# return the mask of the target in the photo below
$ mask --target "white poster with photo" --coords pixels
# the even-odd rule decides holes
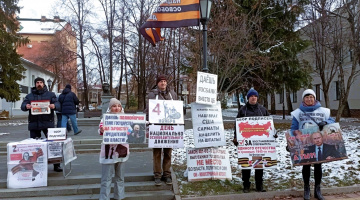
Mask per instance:
[[[65,165],[66,165],[76,159],[77,159],[77,158],[74,147],[73,142],[74,141],[70,138],[66,139],[68,140],[63,141],[63,156]]]
[[[197,82],[196,99],[196,103],[202,104],[215,105],[217,102],[217,82],[218,76],[215,74],[206,73],[198,71],[197,74]]]
[[[51,140],[65,140],[66,138],[66,128],[48,128],[48,138],[46,139]]]
[[[188,181],[200,181],[214,179],[226,179],[231,180],[232,176],[230,164],[228,151],[224,148],[201,148],[197,149],[191,148],[187,150],[187,163],[188,177]]]
[[[273,122],[273,118],[268,116],[259,116],[257,117],[245,117],[236,119],[236,128],[237,140],[239,144],[237,147],[238,159],[238,165],[243,169],[263,169],[276,168],[277,166],[276,141],[274,137],[275,131]]]
[[[155,124],[184,124],[183,103],[183,101],[171,100],[161,100],[149,99],[149,122]]]
[[[34,140],[28,140],[21,142],[13,142],[7,144],[7,165],[8,169],[7,182],[7,188],[27,188],[36,187],[47,186],[47,175],[48,171],[47,160],[47,143]]]
[[[60,141],[54,141],[52,142],[48,142],[48,159],[57,158],[62,158],[62,142]]]
[[[145,135],[146,123],[146,114],[104,114],[104,121],[103,128],[104,126],[103,140],[102,144],[115,144],[136,143],[145,143],[146,139]]]
[[[31,101],[31,114],[33,115],[50,114],[51,112],[50,107],[49,109],[50,101],[48,100],[39,100],[35,101]]]
[[[149,143],[148,147],[151,148],[183,148],[184,146],[184,125],[150,125],[149,128]]]
[[[222,115],[221,106],[219,100],[216,105],[207,105],[195,103],[191,103],[191,110],[193,127],[194,139],[194,143],[196,148],[211,147],[217,147],[226,145]]]

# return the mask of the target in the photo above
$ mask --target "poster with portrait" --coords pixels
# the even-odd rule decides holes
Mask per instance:
[[[193,125],[194,143],[196,148],[211,147],[217,147],[226,145],[225,135],[220,102],[218,101],[216,105],[203,105],[205,104],[192,103],[191,106],[192,121]]]
[[[149,128],[149,143],[148,147],[151,148],[183,148],[184,146],[184,125],[150,125]]]
[[[187,151],[187,161],[188,181],[200,181],[214,179],[220,179],[225,180],[223,179],[231,180],[232,176],[228,152],[226,148],[188,148]]]
[[[184,124],[183,102],[184,101],[170,100],[163,100],[149,99],[149,122],[153,124]]]
[[[324,126],[322,131],[319,131],[318,126],[308,127],[305,129],[291,131],[289,130],[286,134],[287,144],[290,151],[290,155],[292,163],[295,166],[314,164],[321,163],[330,162],[340,160],[348,158],[347,157],[344,141],[342,135],[341,129],[339,123],[332,123]]]
[[[274,137],[275,131],[273,122],[273,118],[268,116],[259,116],[257,117],[245,117],[236,119],[236,130],[237,140],[239,144],[237,147],[238,159],[238,165],[243,169],[265,169],[276,168],[277,166],[276,141]]]
[[[196,103],[200,104],[215,105],[216,105],[217,101],[217,81],[218,77],[216,74],[212,74],[198,71],[197,74],[197,78],[196,97]]]
[[[103,164],[110,164],[120,162],[125,162],[128,158],[129,153],[130,155],[129,148],[129,144],[125,143],[121,144],[101,144],[101,149],[100,153],[99,162]]]
[[[50,107],[49,109],[50,101],[48,100],[39,100],[35,101],[31,101],[31,114],[33,115],[50,114],[51,112]]]
[[[33,139],[29,139],[21,142],[13,142],[7,144],[7,166],[8,170],[7,181],[7,188],[27,188],[36,187],[47,186],[47,175],[48,171],[47,162],[47,143],[38,141]]]
[[[145,143],[146,139],[145,137],[146,121],[146,115],[142,114],[104,114],[104,122],[103,127],[104,125],[103,142],[105,144],[118,144],[123,143],[121,144],[130,143]]]

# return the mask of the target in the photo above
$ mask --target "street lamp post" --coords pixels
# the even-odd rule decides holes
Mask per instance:
[[[205,72],[209,72],[209,70],[207,64],[207,22],[209,18],[210,14],[211,7],[212,1],[210,0],[200,0],[200,12],[201,16],[200,17],[200,21],[203,26],[203,67],[202,71]]]
[[[50,92],[51,90],[52,80],[49,78],[47,81],[49,89]]]

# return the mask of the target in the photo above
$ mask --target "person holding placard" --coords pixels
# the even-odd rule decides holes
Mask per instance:
[[[330,117],[330,109],[322,107],[321,106],[320,102],[316,100],[316,96],[315,92],[311,89],[306,89],[301,96],[303,100],[299,108],[292,112],[291,111],[292,118],[291,132],[298,130],[304,129],[309,126],[315,126],[319,128],[319,131],[322,131],[323,127],[327,124],[334,123],[334,119]],[[322,176],[322,169],[321,164],[314,164],[314,174],[315,182],[314,197],[321,200],[325,198],[322,196],[320,187]],[[303,165],[302,173],[304,184],[304,200],[310,200],[310,187],[309,183],[310,179],[311,165]],[[321,147],[322,145],[322,137],[321,133],[313,133],[316,134],[312,138],[314,142],[314,146],[321,141]],[[316,150],[317,160],[321,154],[321,150]]]
[[[158,186],[162,185],[161,180],[161,179],[165,180],[166,185],[171,185],[172,183],[170,167],[171,167],[171,160],[172,148],[153,148],[153,166],[155,182],[155,185]],[[171,90],[167,87],[167,77],[164,75],[159,75],[157,78],[156,82],[156,86],[148,95],[148,99],[171,100],[177,100],[177,96],[175,92]],[[150,111],[147,103],[147,108],[145,111],[148,120],[149,113]],[[163,161],[161,164],[162,158],[162,154],[163,156]]]
[[[269,116],[269,114],[266,108],[259,104],[258,103],[258,96],[259,98],[258,92],[254,89],[250,89],[247,94],[247,97],[248,101],[245,106],[241,107],[236,118],[246,117],[259,116]],[[243,192],[246,193],[250,192],[250,184],[251,186],[250,178],[251,170],[249,169],[243,169],[242,172],[243,188]],[[266,191],[263,187],[263,169],[256,169],[255,171],[255,175],[256,191],[261,192],[266,192]],[[233,143],[237,146],[238,146],[238,142],[236,136],[236,130],[235,128]]]
[[[99,160],[102,165],[101,187],[100,192],[100,200],[110,200],[111,182],[115,170],[114,189],[114,199],[125,199],[124,176],[124,162],[128,160],[129,156],[129,144],[101,144],[101,151]],[[120,101],[115,98],[111,98],[109,104],[109,109],[108,114],[119,114],[124,113],[122,106]],[[104,130],[103,122],[104,124],[104,117],[99,124],[99,134],[103,136]],[[125,155],[121,154],[125,151]]]
[[[36,86],[31,89],[31,93],[27,95],[22,103],[21,108],[22,111],[29,111],[28,122],[29,120],[28,129],[30,132],[30,138],[36,139],[37,138],[41,138],[41,131],[47,139],[48,128],[54,128],[54,110],[60,110],[60,104],[57,100],[55,93],[49,91],[45,84],[45,80],[41,77],[37,77],[34,81],[35,85]],[[45,104],[48,103],[48,108],[50,108],[50,113],[46,114],[45,113],[37,114],[33,113],[32,108],[34,107],[31,105],[37,102]],[[58,172],[62,172],[62,168],[61,168],[59,163],[54,164],[54,171]]]

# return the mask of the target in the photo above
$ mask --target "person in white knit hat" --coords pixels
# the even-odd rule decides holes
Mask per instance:
[[[115,170],[114,187],[114,199],[125,199],[124,182],[124,162],[128,160],[129,156],[129,146],[126,142],[121,144],[101,144],[101,150],[100,154],[99,161],[102,165],[101,189],[100,190],[100,200],[109,200],[110,198],[111,184],[113,175]],[[109,104],[109,108],[106,114],[119,114],[124,113],[122,106],[120,101],[115,98],[111,98]],[[103,123],[104,117],[99,124],[99,134],[103,135],[104,130]]]
[[[330,117],[330,109],[322,107],[321,106],[320,102],[316,100],[316,96],[315,92],[311,89],[306,89],[302,95],[302,102],[299,108],[291,112],[292,118],[291,132],[298,130],[304,129],[310,126],[311,127],[318,126],[319,130],[321,131],[323,127],[327,124],[334,123],[334,119]],[[324,198],[321,193],[320,187],[322,176],[322,169],[321,164],[314,164],[314,174],[315,182],[314,197],[318,199],[323,200]],[[311,165],[303,165],[302,173],[304,184],[304,200],[310,200],[310,187],[309,183],[310,179]],[[318,150],[314,153],[318,154]],[[306,162],[306,160],[304,161],[301,162]]]

